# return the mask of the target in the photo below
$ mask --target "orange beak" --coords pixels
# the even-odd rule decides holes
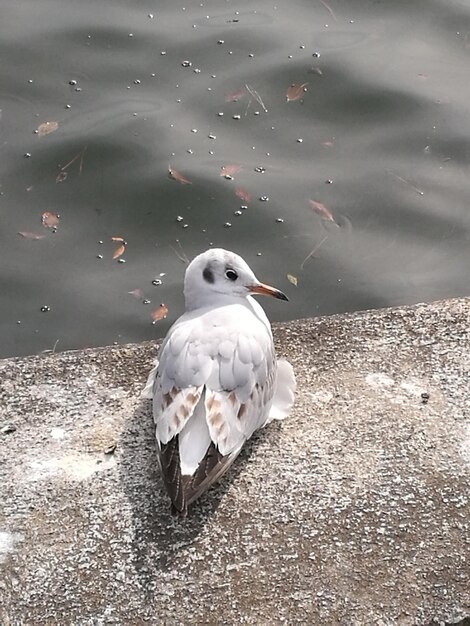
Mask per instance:
[[[288,301],[287,296],[283,292],[268,285],[262,283],[258,283],[249,287],[250,293],[254,294],[258,294],[270,296],[286,301]]]

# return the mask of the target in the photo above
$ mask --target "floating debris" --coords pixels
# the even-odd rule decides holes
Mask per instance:
[[[44,211],[41,216],[42,225],[47,228],[57,229],[61,217],[57,214],[49,211]]]
[[[60,171],[57,176],[56,179],[56,183],[61,183],[65,181],[68,175],[66,171]]]
[[[129,291],[128,294],[133,296],[134,298],[139,299],[139,300],[143,298],[144,294],[143,290],[139,288],[136,288],[136,289]]]
[[[170,178],[182,184],[188,184],[186,185],[192,184],[192,182],[182,174],[182,173],[175,169],[170,166],[168,170],[168,174]]]
[[[245,84],[245,86],[248,91],[257,101],[266,113],[268,112],[268,111],[263,101],[258,93],[254,88],[247,84]]]
[[[26,239],[33,240],[37,240],[44,239],[45,235],[44,234],[40,234],[28,231],[19,231],[17,234]]]
[[[246,95],[246,93],[245,89],[238,89],[240,90],[229,92],[227,92],[224,97],[226,102],[236,102]]]
[[[113,260],[118,258],[122,256],[124,253],[126,249],[127,243],[122,237],[116,236],[111,238],[112,241],[117,242],[121,244],[115,250],[113,254]]]
[[[235,189],[235,195],[242,200],[242,201],[247,203],[251,202],[252,198],[251,194],[250,194],[243,188],[239,187]]]
[[[59,127],[59,123],[56,121],[46,121],[39,125],[35,132],[36,133],[38,137],[42,137],[56,131]]]
[[[286,94],[286,98],[287,102],[291,102],[299,100],[302,98],[307,89],[308,82],[300,84],[293,84],[288,87]]]
[[[335,220],[332,214],[329,210],[325,205],[321,203],[310,199],[309,202],[310,207],[324,220],[332,222],[336,224]]]
[[[238,173],[242,168],[242,166],[233,164],[231,165],[225,165],[221,166],[220,176],[224,176],[223,177],[232,179],[234,175]]]
[[[153,324],[162,319],[166,318],[166,317],[168,313],[168,307],[163,303],[161,303],[160,306],[151,313],[152,321]]]

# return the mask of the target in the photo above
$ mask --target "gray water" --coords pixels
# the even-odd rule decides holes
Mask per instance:
[[[182,311],[183,262],[212,245],[230,248],[244,256],[260,279],[285,291],[291,302],[262,301],[273,321],[423,301],[469,294],[470,162],[470,2],[426,0],[384,2],[368,0],[313,0],[176,2],[172,1],[2,0],[0,24],[1,68],[0,95],[0,355],[7,356],[159,338]],[[56,232],[40,223],[44,210],[61,216]],[[169,308],[168,317],[152,326],[151,313],[162,302]],[[298,100],[286,101],[288,86],[306,84]],[[223,165],[242,166],[230,181],[219,174]],[[111,259],[119,244],[110,238],[121,237],[128,243],[120,259]],[[312,210],[309,199],[325,206],[334,222]],[[192,182],[186,185],[167,176],[169,166]],[[252,197],[248,203],[238,198],[234,191],[241,188]]]

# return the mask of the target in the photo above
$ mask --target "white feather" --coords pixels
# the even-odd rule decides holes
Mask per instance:
[[[152,399],[153,395],[153,389],[155,381],[157,371],[159,364],[159,360],[155,358],[154,365],[150,372],[145,386],[141,393],[141,398],[146,399]]]
[[[278,360],[277,365],[277,370],[276,383],[272,406],[268,418],[267,423],[274,419],[281,420],[287,417],[293,405],[296,386],[296,382],[294,372],[290,363],[285,360]]]
[[[201,398],[191,418],[182,430],[179,437],[179,448],[181,469],[182,475],[193,475],[201,461],[204,457],[211,442],[208,425],[207,426],[205,407],[203,398]]]

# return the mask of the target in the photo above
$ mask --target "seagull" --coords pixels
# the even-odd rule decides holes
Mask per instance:
[[[152,400],[159,460],[164,484],[172,503],[172,513],[185,517],[191,504],[226,472],[253,433],[275,419],[285,419],[293,405],[296,383],[292,366],[287,361],[276,359],[271,326],[263,308],[252,296],[257,294],[268,295],[281,300],[289,300],[282,292],[259,281],[246,262],[235,253],[222,249],[210,249],[193,259],[187,268],[184,281],[185,312],[170,328],[160,348],[158,356],[142,395]]]

